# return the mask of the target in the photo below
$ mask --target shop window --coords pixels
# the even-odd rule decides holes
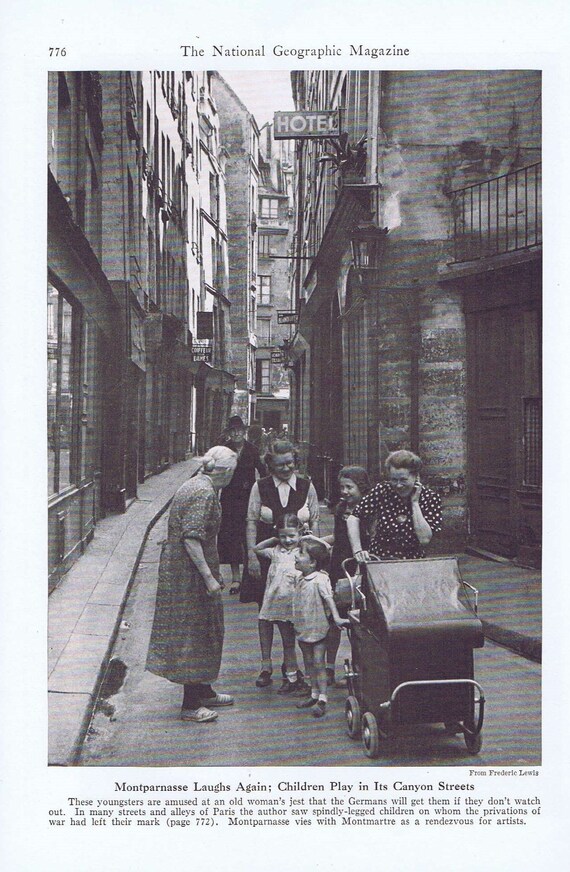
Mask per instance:
[[[76,416],[77,394],[75,374],[76,368],[76,340],[79,315],[77,309],[62,295],[60,291],[48,283],[47,305],[48,309],[47,341],[48,365],[47,403],[48,407],[48,483],[50,496],[64,490],[74,482],[76,471],[76,454],[74,442],[76,441]]]

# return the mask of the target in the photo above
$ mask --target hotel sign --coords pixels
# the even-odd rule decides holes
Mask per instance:
[[[308,112],[276,112],[274,116],[273,135],[275,139],[312,139],[336,137],[340,136],[340,123],[338,109]]]

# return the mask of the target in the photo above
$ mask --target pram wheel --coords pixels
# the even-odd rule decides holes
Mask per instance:
[[[361,715],[359,702],[355,696],[349,696],[346,701],[345,706],[345,712],[347,724],[347,731],[350,738],[355,740],[359,738],[361,734]]]
[[[366,712],[362,718],[362,742],[365,755],[370,758],[374,759],[378,757],[380,745],[380,736],[377,721],[374,715],[370,712]]]

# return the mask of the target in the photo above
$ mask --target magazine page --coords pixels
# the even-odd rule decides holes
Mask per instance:
[[[3,415],[1,558],[3,584],[0,820],[3,869],[155,869],[167,862],[214,863],[218,869],[341,868],[354,861],[391,867],[535,869],[546,854],[557,867],[567,853],[565,719],[568,708],[564,511],[567,476],[560,437],[567,423],[564,285],[568,14],[562,3],[477,4],[289,3],[79,3],[25,3],[2,12],[3,181],[1,402]]]

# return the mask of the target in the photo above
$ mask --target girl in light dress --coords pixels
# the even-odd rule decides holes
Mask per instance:
[[[330,546],[324,541],[311,535],[302,536],[295,563],[298,572],[293,601],[293,620],[295,632],[303,654],[306,674],[310,676],[311,688],[311,695],[296,706],[300,709],[311,709],[314,717],[321,717],[326,713],[327,697],[327,678],[325,657],[330,616],[338,628],[348,625],[349,621],[340,617],[333,598],[333,593],[329,576],[325,569],[328,565]]]
[[[299,673],[295,647],[296,640],[293,625],[293,596],[297,574],[295,568],[296,557],[299,552],[299,543],[302,525],[295,513],[288,513],[276,522],[276,536],[262,541],[253,548],[256,555],[270,559],[270,564],[264,596],[259,616],[259,621],[267,621],[277,625],[282,639],[285,675],[286,680],[278,691],[280,693],[302,692],[307,686]],[[271,673],[272,669],[271,659],[266,658],[262,660],[261,670]]]

